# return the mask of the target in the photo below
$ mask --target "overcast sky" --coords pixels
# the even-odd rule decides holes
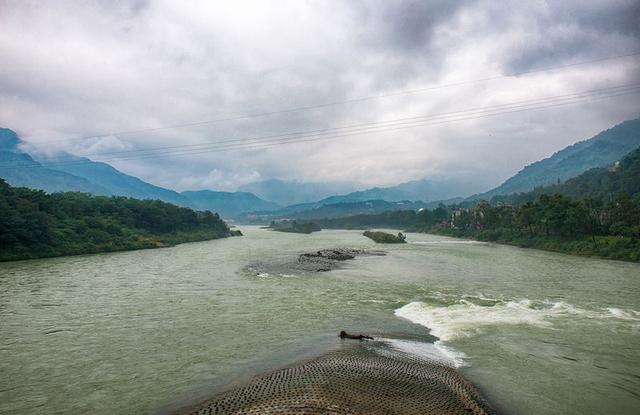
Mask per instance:
[[[640,52],[640,4],[637,0],[479,1],[430,0],[290,1],[56,1],[0,0],[0,125],[15,130],[32,146],[51,153],[61,150],[110,161],[121,170],[158,185],[180,190],[208,188],[229,191],[244,183],[271,178],[311,181],[351,181],[369,185],[386,185],[427,177],[463,177],[484,190],[498,184],[527,164],[622,121],[640,116],[639,93],[531,110],[533,100],[640,82],[640,55],[606,60],[598,59]],[[197,147],[201,144],[269,136],[295,138],[284,134],[440,114],[450,115],[417,127],[412,125],[355,135],[346,130],[331,139],[221,151],[219,147]],[[255,117],[135,133],[125,132],[300,108],[314,108]],[[519,102],[519,111],[490,116],[482,111],[463,117],[457,111],[479,108],[484,111]],[[174,146],[161,158],[135,151],[139,149]]]

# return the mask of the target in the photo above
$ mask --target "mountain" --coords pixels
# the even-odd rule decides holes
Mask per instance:
[[[0,128],[0,177],[12,186],[19,187],[27,187],[41,189],[49,192],[70,191],[68,190],[92,193],[98,195],[108,195],[112,194],[109,190],[88,180],[60,171],[47,168],[19,149],[20,140],[13,131],[5,128]]]
[[[367,200],[369,201],[345,202],[341,202],[323,205],[309,204],[301,204],[287,207],[279,210],[256,212],[250,212],[237,219],[245,222],[262,223],[277,219],[309,219],[332,218],[363,214],[370,214],[398,210],[413,210],[422,208],[426,205],[421,202],[402,201],[394,202],[390,202],[382,200]]]
[[[495,197],[491,199],[491,203],[509,203],[518,205],[536,200],[543,194],[551,195],[560,194],[577,199],[588,199],[606,202],[614,200],[619,194],[624,193],[633,198],[640,197],[640,147],[627,155],[621,161],[617,161],[607,168],[593,168],[563,183],[537,188],[529,192]]]
[[[175,191],[153,185],[133,176],[128,175],[103,162],[96,162],[84,157],[78,157],[67,153],[63,153],[54,159],[49,159],[45,157],[37,159],[43,166],[70,174],[74,176],[86,179],[99,186],[108,190],[110,194],[130,197],[138,199],[156,199],[186,207],[190,206],[189,201],[186,197]],[[64,162],[59,161],[64,158]]]
[[[363,214],[369,214],[397,210],[415,210],[424,207],[424,204],[420,202],[402,201],[392,202],[381,200],[367,200],[369,201],[347,202],[343,202],[324,205],[316,208],[295,213],[292,217],[298,219],[333,218]]]
[[[141,199],[156,199],[182,206],[188,206],[189,202],[187,198],[174,191],[153,185],[119,171],[106,163],[96,162],[84,157],[79,157],[66,153],[60,153],[55,158],[44,156],[33,157],[20,149],[22,142],[14,131],[2,127],[0,131],[0,176],[13,186],[27,187],[44,190],[48,192],[73,191],[85,192],[97,195],[118,195]]]
[[[206,191],[177,193],[179,192],[153,185],[133,176],[123,173],[106,163],[94,161],[84,157],[78,157],[68,153],[59,153],[54,157],[36,154],[35,158],[21,150],[22,140],[10,129],[0,129],[0,178],[4,178],[10,185],[44,190],[50,192],[76,191],[98,195],[113,195],[124,196],[143,200],[147,199],[160,200],[180,206],[214,211],[226,216],[234,216],[249,210],[270,210],[280,208],[277,204],[265,201],[250,193],[243,192],[237,193]]]
[[[225,192],[206,190],[200,191],[185,191],[180,194],[190,201],[191,206],[199,210],[209,210],[217,212],[222,216],[232,217],[245,212],[256,211],[265,211],[278,209],[280,206],[274,203],[266,201],[249,192]]]
[[[314,210],[319,211],[318,209],[324,206],[344,204],[357,210],[358,202],[398,202],[404,204],[411,200],[421,207],[437,207],[444,197],[450,197],[446,200],[449,204],[461,202],[464,198],[450,195],[467,195],[472,192],[469,190],[476,187],[472,184],[468,184],[455,180],[434,180],[424,179],[404,183],[390,187],[376,187],[343,195],[335,195],[313,202],[294,204],[271,212],[261,211],[252,212],[258,215],[285,217],[294,216],[298,213]],[[389,203],[389,208],[394,208],[397,203]]]
[[[332,195],[348,193],[358,189],[356,184],[344,182],[308,182],[286,181],[275,179],[265,180],[265,181],[250,183],[239,187],[237,191],[250,192],[263,199],[284,206],[312,202],[314,202]]]
[[[5,128],[0,128],[0,151],[14,152],[18,151],[18,146],[21,142],[15,132],[9,129]]]
[[[454,179],[426,179],[410,181],[389,187],[375,187],[361,191],[357,191],[344,195],[326,198],[318,202],[323,205],[344,202],[351,202],[373,200],[398,201],[403,201],[407,200],[429,202],[440,200],[449,199],[470,194],[477,190],[477,186],[469,181]]]
[[[494,196],[530,191],[536,187],[553,184],[576,176],[592,168],[607,166],[620,159],[633,150],[640,147],[640,118],[626,121],[600,133],[589,139],[579,142],[567,147],[540,161],[530,164],[499,186],[485,193],[472,196],[467,199],[489,199]]]
[[[417,201],[434,201],[469,195],[477,191],[477,186],[467,180],[436,178],[423,179],[411,181],[388,187],[374,187],[362,190],[354,190],[355,184],[337,182],[329,183],[316,183],[288,182],[274,179],[241,186],[238,190],[252,192],[263,199],[276,202],[282,205],[289,206],[295,211],[303,210],[324,205],[345,202],[355,202],[373,200],[400,201],[408,200]]]

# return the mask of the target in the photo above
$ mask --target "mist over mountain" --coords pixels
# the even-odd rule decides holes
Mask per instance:
[[[218,192],[209,190],[199,191],[189,191],[181,193],[151,184],[131,175],[126,174],[103,162],[97,162],[85,157],[80,157],[64,152],[49,155],[37,153],[33,157],[20,149],[23,143],[14,131],[2,127],[0,131],[0,177],[13,186],[44,190],[51,193],[74,191],[109,196],[115,195],[141,199],[162,200],[179,206],[190,207],[201,210],[209,210],[230,217],[249,211],[279,209],[280,205],[263,200],[248,192]]]
[[[49,156],[37,154],[33,157],[21,150],[21,140],[11,129],[0,129],[0,176],[13,186],[25,186],[50,192],[77,191],[101,195],[118,195],[141,199],[157,199],[183,206],[214,211],[228,217],[236,217],[248,212],[269,212],[268,216],[285,217],[297,214],[307,218],[307,212],[313,211],[313,215],[326,213],[331,216],[340,212],[350,214],[371,212],[370,207],[375,205],[374,211],[385,210],[382,201],[389,203],[386,209],[396,209],[394,202],[421,202],[420,206],[432,207],[442,201],[454,204],[478,190],[475,184],[462,179],[437,177],[411,181],[388,187],[374,187],[362,190],[354,190],[357,184],[344,182],[297,182],[274,179],[242,185],[239,192],[222,192],[211,190],[178,192],[151,184],[115,169],[111,165],[66,153]],[[595,167],[608,166],[640,146],[640,118],[621,123],[590,138],[567,147],[542,160],[527,166],[501,185],[487,192],[470,196],[466,200],[487,199],[495,196],[529,191],[537,187],[559,183]],[[357,204],[370,201],[378,202],[370,206]],[[325,206],[340,206],[325,211],[319,209]]]
[[[249,192],[226,192],[205,190],[199,191],[185,191],[180,194],[190,201],[191,206],[199,210],[208,210],[216,212],[223,216],[227,216],[232,217],[244,212],[264,210],[273,210],[281,207],[274,203],[266,201]]]
[[[239,191],[248,191],[266,200],[273,201],[284,206],[290,212],[316,208],[320,206],[345,202],[357,202],[373,200],[381,200],[393,202],[400,201],[419,201],[428,202],[467,196],[479,191],[477,184],[456,178],[437,177],[439,178],[427,178],[405,182],[394,186],[366,188],[362,190],[354,189],[357,184],[347,183],[320,183],[290,182],[274,179],[248,184],[240,187]]]
[[[261,198],[284,206],[311,202],[315,202],[333,195],[345,194],[357,190],[360,186],[358,184],[345,182],[313,182],[287,181],[276,179],[271,179],[247,184],[239,187],[237,191],[250,192]]]
[[[4,128],[0,128],[0,177],[13,186],[20,187],[26,187],[44,190],[48,192],[73,191],[85,192],[100,195],[112,195],[110,191],[104,187],[85,179],[65,172],[47,168],[26,153],[22,152],[19,148],[21,141],[14,131]]]
[[[20,140],[15,132],[9,129],[5,128],[0,128],[0,151],[7,151],[14,152],[18,151],[18,145],[20,144]]]
[[[93,161],[85,157],[79,157],[65,153],[52,158],[48,158],[44,156],[36,158],[43,166],[70,174],[77,177],[83,178],[99,186],[108,190],[110,194],[130,197],[140,199],[156,199],[182,206],[190,206],[190,202],[187,198],[175,191],[157,186],[143,181],[136,177],[123,173],[106,163]],[[64,162],[59,162],[60,157],[64,159]]]
[[[522,170],[499,186],[487,192],[469,197],[469,199],[489,199],[494,196],[530,191],[536,187],[555,184],[576,176],[592,168],[607,166],[620,159],[640,146],[640,118],[623,122],[586,140],[580,141],[561,150],[549,157],[526,166]]]
[[[372,200],[399,201],[415,201],[430,202],[464,196],[477,192],[477,185],[468,182],[461,179],[454,179],[440,178],[434,179],[426,178],[424,179],[411,181],[388,187],[375,187],[339,196],[332,196],[319,201],[320,204],[329,204],[343,202],[352,202]]]

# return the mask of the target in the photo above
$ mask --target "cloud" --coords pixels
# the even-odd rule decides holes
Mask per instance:
[[[239,186],[261,180],[261,175],[256,171],[235,171],[221,170],[216,168],[210,171],[205,176],[196,176],[194,175],[178,179],[177,187],[182,188],[186,188],[195,190],[210,189],[216,189],[224,191],[233,191]]]
[[[638,2],[632,0],[543,2],[443,1],[280,1],[276,3],[242,0],[232,2],[159,1],[27,2],[0,1],[0,60],[0,124],[18,131],[30,144],[51,152],[62,150],[110,162],[122,170],[156,184],[180,190],[206,187],[231,190],[251,180],[273,178],[315,181],[351,181],[374,185],[387,185],[424,177],[464,177],[478,185],[478,191],[499,183],[525,165],[638,113],[638,95],[532,111],[283,145],[248,145],[230,152],[201,144],[259,142],[270,136],[492,106],[635,82],[640,78],[638,56],[521,75],[525,72],[638,51],[640,41]],[[436,86],[505,75],[518,75],[498,79],[293,112],[279,111]],[[154,128],[275,111],[272,115],[159,130]]]

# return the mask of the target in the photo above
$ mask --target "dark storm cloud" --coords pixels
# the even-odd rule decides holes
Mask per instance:
[[[410,0],[393,2],[383,1],[364,1],[350,3],[357,16],[354,32],[365,53],[379,56],[380,62],[370,86],[377,88],[404,88],[418,77],[436,80],[441,76],[441,72],[444,68],[444,57],[447,53],[433,44],[434,35],[437,29],[448,24],[465,5],[471,2],[467,0],[426,0],[420,1]]]
[[[597,0],[588,2],[580,1],[567,1],[551,2],[546,6],[532,11],[531,19],[522,23],[530,29],[531,37],[520,44],[519,48],[512,51],[513,56],[505,62],[506,73],[515,73],[552,66],[558,62],[568,62],[595,59],[604,56],[610,56],[640,49],[640,2],[634,0],[608,1]],[[491,15],[491,22],[500,26],[509,24],[510,14],[500,11]]]
[[[375,35],[372,39],[376,46],[387,48],[396,52],[401,51],[412,51],[416,53],[424,52],[430,48],[434,31],[440,24],[445,24],[453,18],[457,12],[471,2],[467,0],[410,0],[397,2],[383,1],[377,3],[369,2],[360,3],[362,15],[366,24],[375,28]],[[371,8],[371,4],[375,4],[375,8]]]

